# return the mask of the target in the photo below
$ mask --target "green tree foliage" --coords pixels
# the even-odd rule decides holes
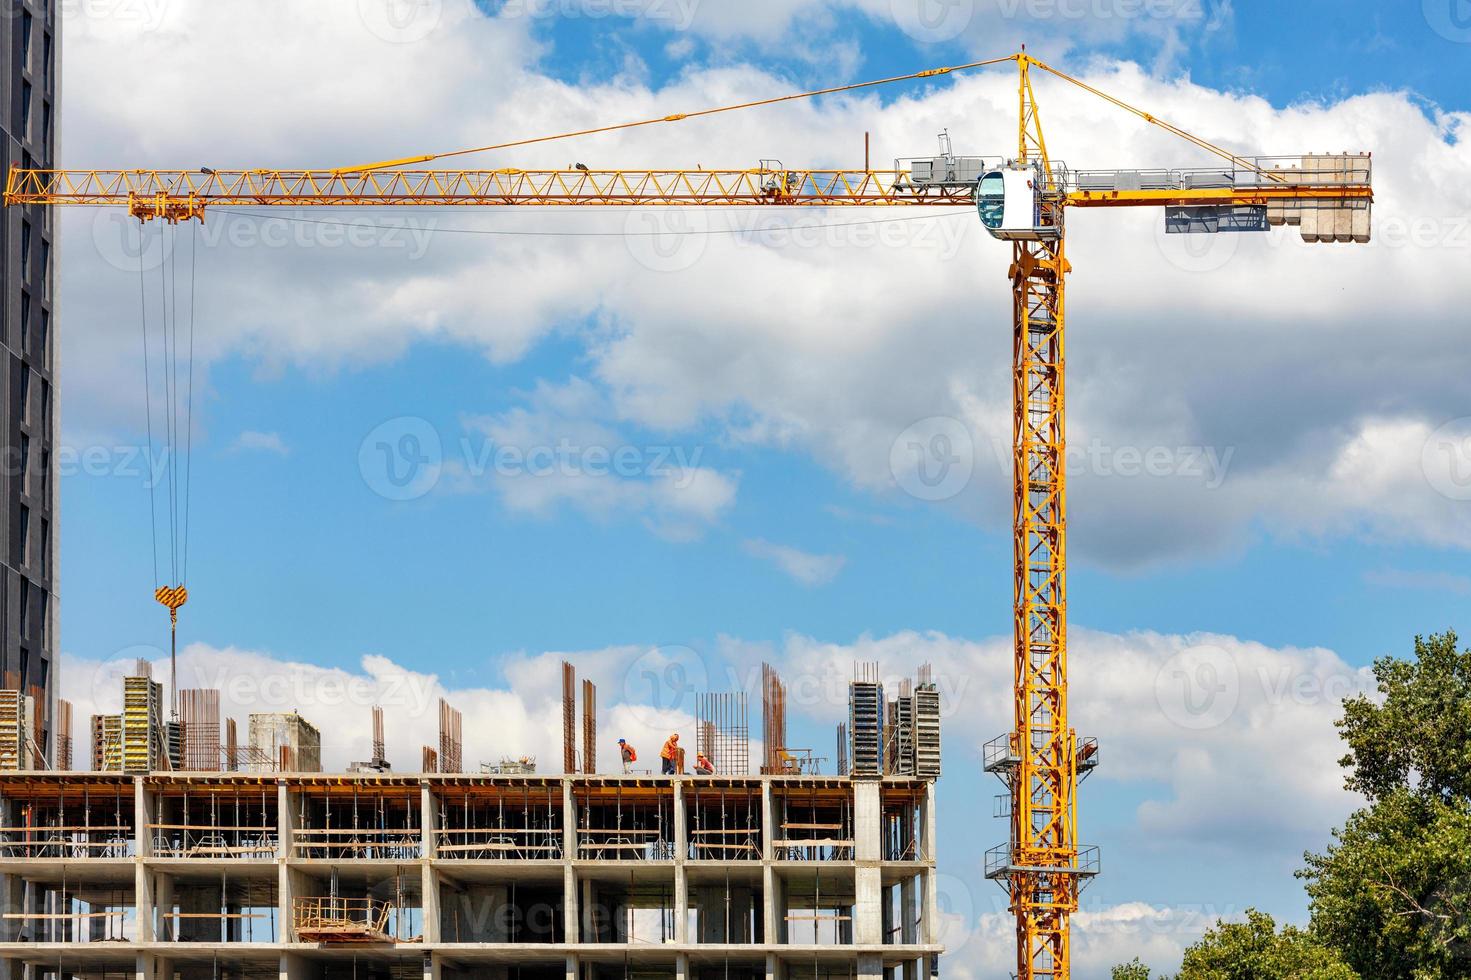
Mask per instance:
[[[1231,923],[1221,921],[1196,944],[1187,950],[1177,980],[1357,980],[1358,975],[1333,951],[1307,932],[1288,926],[1279,933],[1271,916],[1255,910],[1247,910],[1247,922]]]
[[[1373,666],[1381,697],[1379,704],[1362,697],[1347,701],[1339,727],[1351,751],[1341,762],[1348,771],[1347,786],[1364,794],[1371,804],[1353,814],[1324,855],[1308,854],[1300,876],[1307,881],[1314,931],[1364,977],[1376,980],[1471,980],[1471,652],[1457,651],[1454,632],[1416,639],[1414,662],[1384,658]]]
[[[1339,956],[1310,933],[1288,926],[1279,933],[1271,916],[1250,908],[1243,923],[1219,922],[1198,942],[1186,951],[1181,970],[1174,980],[1359,980],[1358,976]],[[1136,958],[1132,963],[1115,966],[1111,980],[1150,980],[1149,969]]]
[[[1362,696],[1344,701],[1344,716],[1337,724],[1350,750],[1340,763],[1348,770],[1347,786],[1376,802],[1402,789],[1447,801],[1471,799],[1471,651],[1457,651],[1457,634],[1448,632],[1427,638],[1415,637],[1415,661],[1383,657],[1373,667],[1382,704]]]

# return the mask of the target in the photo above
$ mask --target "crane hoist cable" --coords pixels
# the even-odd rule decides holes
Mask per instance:
[[[179,705],[177,679],[177,611],[187,602],[188,548],[192,491],[192,454],[195,312],[197,297],[197,228],[191,224],[188,270],[187,311],[185,345],[181,349],[177,225],[166,223],[161,225],[157,308],[150,323],[146,262],[139,262],[140,314],[143,352],[146,429],[148,439],[150,532],[155,600],[170,611],[170,716],[177,721]],[[165,565],[160,565],[159,474],[157,467],[160,448],[163,473],[167,480],[166,518],[162,523]],[[160,425],[155,426],[154,385],[162,388],[162,403],[158,410]],[[140,225],[139,256],[146,254]]]
[[[881,86],[906,81],[939,76],[1017,60],[1017,54],[953,66],[932,68],[902,75],[722,106],[584,129],[557,134],[528,138],[483,146],[459,149],[334,169],[330,173],[344,176],[431,162],[448,158],[530,145],[690,119]]]
[[[338,176],[348,176],[432,162],[450,158],[674,122],[882,86],[976,69],[1009,62],[1032,65],[1231,163],[1254,171],[1276,181],[1284,180],[1281,176],[1264,170],[1257,164],[1174,125],[1027,54],[1024,45],[1019,53],[952,66],[935,67],[906,74],[756,100],[541,136],[333,169],[328,172]]]

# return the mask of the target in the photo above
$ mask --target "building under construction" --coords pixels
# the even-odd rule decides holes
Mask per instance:
[[[221,747],[217,691],[181,691],[179,720],[163,722],[159,687],[143,670],[125,679],[123,712],[94,718],[93,772],[46,771],[16,766],[0,774],[0,980],[220,980],[224,978],[430,980],[487,976],[504,980],[858,980],[921,980],[935,974],[941,947],[935,852],[938,710],[933,767],[916,747],[927,711],[919,695],[934,688],[923,670],[917,690],[904,683],[885,726],[883,691],[871,664],[850,685],[852,745],[839,744],[837,774],[825,776],[811,750],[767,745],[762,775],[751,775],[745,694],[708,694],[698,698],[697,739],[704,772],[596,774],[596,692],[584,682],[582,724],[566,726],[568,760],[583,737],[582,766],[558,775],[538,775],[533,760],[503,761],[494,773],[462,774],[461,713],[441,700],[439,747],[424,746],[424,772],[394,774],[386,761],[381,708],[372,710],[373,759],[341,774],[320,774],[320,734],[298,714],[251,714],[249,749],[237,748],[232,722]],[[763,731],[786,734],[784,687],[770,667],[764,672]],[[567,703],[577,689],[570,666],[564,673]]]
[[[522,980],[859,978],[914,980],[929,976],[941,951],[935,856],[936,812],[933,780],[906,776],[668,776],[240,773],[26,773],[0,774],[0,866],[6,903],[0,926],[0,961],[7,979],[130,978],[320,980],[489,977]]]

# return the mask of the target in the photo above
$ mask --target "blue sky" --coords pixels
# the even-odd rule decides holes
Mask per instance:
[[[368,654],[437,678],[448,691],[508,688],[544,652],[689,647],[712,677],[765,655],[794,674],[884,651],[886,672],[912,673],[909,652],[988,666],[953,678],[963,687],[1005,677],[1011,594],[1004,409],[1009,366],[1004,247],[976,233],[917,232],[873,249],[850,230],[810,228],[816,247],[719,234],[673,276],[619,235],[623,217],[454,212],[369,215],[366,245],[331,244],[328,225],[348,215],[214,215],[198,266],[200,351],[185,643],[358,672]],[[1070,611],[1078,667],[1101,686],[1073,691],[1080,718],[1120,734],[1085,794],[1084,836],[1105,846],[1108,872],[1087,893],[1098,916],[1129,906],[1234,914],[1250,903],[1300,920],[1296,857],[1352,805],[1321,765],[1301,823],[1290,800],[1241,800],[1257,767],[1288,788],[1305,778],[1279,755],[1310,729],[1319,760],[1332,760],[1332,699],[1310,689],[1211,732],[1133,726],[1129,669],[1153,709],[1173,650],[1221,646],[1248,680],[1259,663],[1356,688],[1373,657],[1409,651],[1412,635],[1465,624],[1471,519],[1421,447],[1463,444],[1465,351],[1452,326],[1466,308],[1464,228],[1442,223],[1424,246],[1294,249],[1285,228],[1202,263],[1156,235],[1155,216],[1086,215],[1072,226],[1072,429],[1077,448]],[[1214,139],[1266,153],[1374,149],[1387,222],[1465,213],[1471,13],[1460,0],[1419,4],[1162,2],[1153,18],[1128,3],[961,3],[933,8],[940,35],[914,28],[920,3],[836,0],[732,10],[670,1],[631,18],[589,16],[597,3],[482,4],[387,42],[370,21],[306,14],[295,43],[321,47],[320,64],[283,49],[268,83],[219,48],[230,31],[270,31],[182,5],[155,24],[94,22],[68,40],[67,163],[132,167],[183,162],[347,162],[571,128],[602,112],[602,121],[904,72],[1009,52],[1017,43]],[[130,457],[143,432],[136,270],[102,218],[66,214],[61,268],[64,442],[101,455],[62,478],[62,647],[80,668],[166,642],[166,617],[153,602],[148,492]],[[872,118],[880,159],[928,152],[944,119],[962,152],[1006,152],[1006,76],[940,81],[713,128],[661,132],[520,157],[522,166],[605,160],[747,166],[759,156],[846,160]],[[946,756],[944,844],[977,916],[994,915],[1001,892],[976,879],[974,864],[1005,828],[971,826],[997,790],[977,769],[975,718],[992,718],[1002,687],[958,704]],[[149,133],[94,82],[133,59],[130,44],[174,44],[180,32],[193,44],[175,71],[204,75],[166,128]],[[1109,123],[1050,84],[1043,97],[1052,147],[1077,167],[1157,150],[1163,165],[1192,162],[1181,147]],[[911,428],[938,418],[961,427],[974,477],[952,498],[924,500],[893,462]],[[562,443],[632,451],[629,474],[551,477],[482,470],[487,449]],[[1171,824],[1190,807],[1197,750],[1218,774],[1235,826]],[[1101,935],[1092,955],[1176,950],[1193,925]],[[386,469],[430,449],[422,493],[402,500]],[[356,103],[291,88],[333,73],[366,86]],[[1165,449],[1169,473],[1129,478],[1122,450]],[[797,718],[800,735],[826,747],[841,708]],[[1427,324],[1414,352],[1396,319]],[[955,113],[986,106],[995,129]]]

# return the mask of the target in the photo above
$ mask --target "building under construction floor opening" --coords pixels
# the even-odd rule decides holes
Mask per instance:
[[[932,975],[941,950],[935,848],[935,781],[896,776],[673,776],[249,773],[212,771],[139,774],[30,772],[0,775],[0,873],[5,900],[0,926],[0,966],[4,980],[266,980],[715,980],[921,980]]]

